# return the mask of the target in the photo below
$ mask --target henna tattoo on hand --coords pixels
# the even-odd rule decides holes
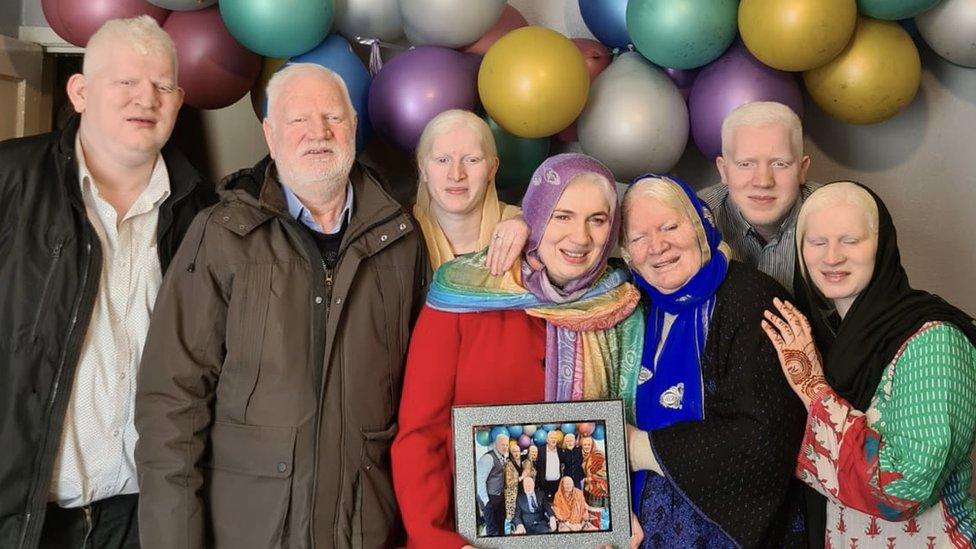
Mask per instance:
[[[783,351],[784,368],[789,376],[790,383],[796,391],[803,394],[812,399],[819,390],[822,384],[826,384],[825,378],[820,372],[819,367],[815,373],[813,361],[807,352],[791,349],[787,349]]]

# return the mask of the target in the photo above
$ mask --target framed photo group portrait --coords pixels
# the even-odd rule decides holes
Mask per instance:
[[[456,519],[458,531],[477,546],[487,548],[628,546],[631,535],[629,474],[623,406],[620,400],[603,400],[529,404],[455,407],[453,413]]]

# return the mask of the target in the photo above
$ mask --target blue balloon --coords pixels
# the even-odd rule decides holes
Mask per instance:
[[[576,429],[576,425],[572,423],[565,423],[561,425],[560,430],[565,434],[575,434]]]
[[[491,429],[490,436],[490,444],[494,444],[495,441],[498,436],[503,434],[508,436],[508,429],[503,426],[499,426]]]
[[[490,446],[491,444],[489,431],[484,429],[480,429],[476,431],[475,439],[478,445],[483,446]]]
[[[523,427],[520,425],[512,425],[507,428],[510,438],[516,438],[521,435],[523,431]]]
[[[579,6],[582,17],[587,27],[599,41],[610,48],[623,48],[632,42],[626,27],[626,13],[628,0],[579,0]]]
[[[547,431],[542,428],[536,430],[533,436],[533,441],[537,444],[542,445],[546,443],[547,437]]]
[[[318,46],[307,52],[290,58],[286,65],[294,63],[313,63],[326,67],[339,75],[344,81],[349,92],[351,102],[357,113],[357,125],[356,143],[357,153],[362,152],[368,140],[372,130],[368,113],[368,103],[369,91],[372,78],[367,68],[353,51],[349,42],[339,34],[333,34],[326,37]]]
[[[594,430],[593,435],[593,439],[598,440],[605,440],[605,427],[602,425],[598,425]]]

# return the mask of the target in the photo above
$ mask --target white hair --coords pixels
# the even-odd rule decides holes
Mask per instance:
[[[740,106],[727,115],[723,121],[721,129],[722,151],[722,156],[729,159],[734,139],[734,130],[740,126],[753,127],[761,127],[773,125],[781,125],[785,127],[789,134],[791,150],[797,158],[801,157],[803,152],[803,145],[802,126],[799,116],[789,107],[781,103],[765,101],[763,102],[750,102]]]
[[[433,142],[437,137],[453,128],[459,124],[463,124],[477,133],[481,140],[482,148],[485,158],[493,160],[498,158],[496,143],[490,128],[484,120],[470,111],[462,109],[452,109],[439,113],[427,123],[419,139],[416,149],[416,159],[419,167],[431,153]]]
[[[333,80],[340,89],[340,93],[349,112],[356,116],[356,111],[352,104],[348,89],[342,77],[333,71],[323,66],[313,63],[289,63],[279,70],[271,77],[266,87],[267,108],[266,117],[270,116],[281,89],[289,79],[299,76],[310,76],[314,75],[324,77]]]
[[[103,52],[121,45],[126,45],[141,55],[162,54],[167,55],[172,61],[174,82],[177,78],[178,68],[176,48],[170,36],[159,25],[156,20],[148,15],[141,15],[136,17],[123,19],[111,19],[105,22],[90,38],[85,49],[82,73],[88,76],[100,60]]]

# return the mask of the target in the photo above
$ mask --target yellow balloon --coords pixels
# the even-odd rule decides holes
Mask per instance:
[[[489,115],[505,130],[520,137],[537,138],[553,135],[570,126],[584,109],[589,89],[589,78],[585,62],[579,50],[569,39],[557,32],[543,27],[529,26],[510,31],[489,48],[484,57],[479,71],[478,86],[481,101]]]
[[[263,120],[263,113],[265,105],[266,93],[266,87],[270,79],[275,72],[284,65],[287,60],[286,58],[277,58],[265,57],[262,62],[262,69],[258,79],[250,91],[250,97],[253,109],[259,120]]]
[[[855,0],[742,0],[739,6],[738,25],[743,41],[750,52],[763,63],[774,68],[786,71],[804,71],[823,65],[839,54],[848,43],[854,31],[857,19],[857,6]]]
[[[820,108],[835,119],[854,124],[873,124],[891,117],[906,108],[914,98],[919,87],[921,67],[919,53],[910,36],[898,23],[859,17],[853,39],[841,54],[823,66],[804,72],[803,76],[808,92]]]

